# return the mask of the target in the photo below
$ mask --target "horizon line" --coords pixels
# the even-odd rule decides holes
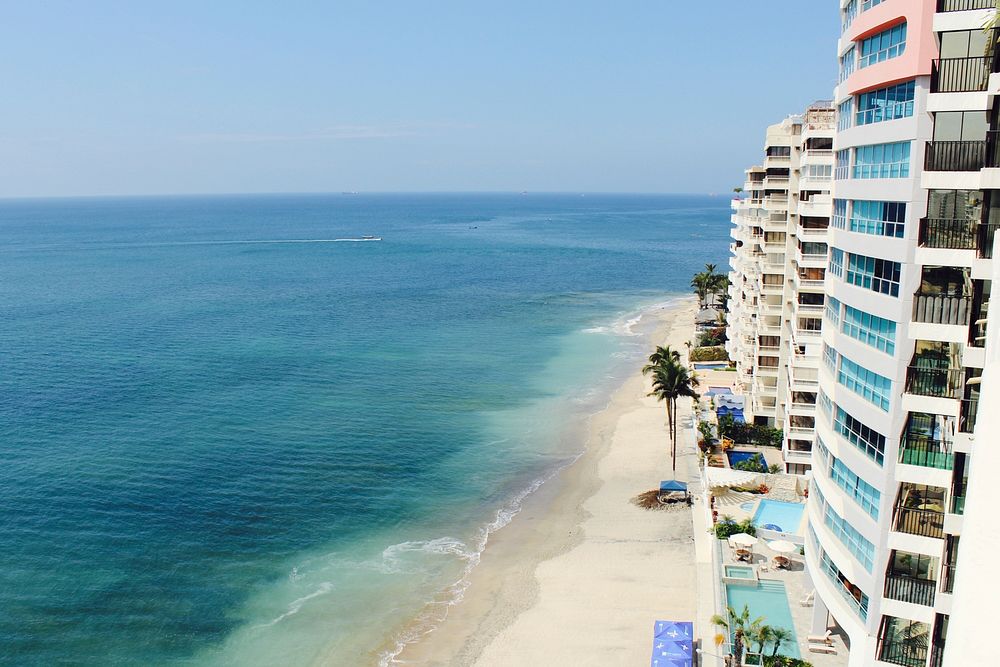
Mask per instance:
[[[243,192],[191,192],[124,194],[76,194],[54,195],[12,195],[0,196],[0,202],[35,200],[104,199],[131,199],[219,197],[288,196],[352,196],[375,195],[470,195],[479,194],[528,196],[533,195],[573,195],[577,196],[596,195],[669,196],[701,196],[716,197],[724,195],[729,196],[733,192],[669,192],[635,191],[568,190],[379,190],[334,190],[330,191],[265,191]]]

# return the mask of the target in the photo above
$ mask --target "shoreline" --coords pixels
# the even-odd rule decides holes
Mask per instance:
[[[663,405],[646,396],[648,382],[635,366],[604,407],[589,417],[585,426],[587,444],[579,457],[525,498],[518,514],[504,527],[493,534],[469,578],[465,596],[436,627],[425,627],[416,620],[402,632],[418,636],[396,653],[396,635],[378,650],[384,664],[434,665],[553,664],[552,653],[557,650],[569,664],[599,661],[627,663],[650,656],[652,622],[657,619],[695,620],[695,552],[690,509],[654,512],[633,507],[628,500],[671,476]],[[653,314],[657,321],[647,338],[650,346],[665,343],[679,350],[693,334],[696,305],[690,297]],[[678,479],[689,479],[686,448],[678,445]]]

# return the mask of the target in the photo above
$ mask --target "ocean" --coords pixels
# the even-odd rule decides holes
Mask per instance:
[[[400,632],[419,616],[429,623],[463,596],[465,578],[492,532],[511,520],[525,495],[582,451],[582,421],[601,408],[648,348],[642,314],[688,296],[690,276],[710,261],[727,270],[729,197],[525,194],[361,194],[0,200],[0,663],[14,665],[385,665],[407,637]],[[381,236],[382,241],[341,241],[365,235]]]

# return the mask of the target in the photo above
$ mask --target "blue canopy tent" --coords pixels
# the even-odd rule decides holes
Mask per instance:
[[[651,659],[651,667],[694,667],[694,649],[693,626],[692,622],[673,622],[656,620],[654,626],[653,649]]]
[[[687,492],[687,483],[675,480],[666,480],[660,482],[660,486],[659,488],[661,492],[667,492],[674,491]]]

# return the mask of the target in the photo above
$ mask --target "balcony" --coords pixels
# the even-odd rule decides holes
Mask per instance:
[[[969,326],[972,307],[972,295],[967,295],[960,293],[926,293],[919,290],[914,296],[912,321],[923,323]]]
[[[977,249],[977,231],[978,221],[965,219],[921,218],[919,227],[918,242],[921,247],[948,249]]]
[[[984,167],[986,162],[986,139],[977,141],[928,141],[926,147],[924,170],[929,171],[978,171]]]
[[[977,243],[978,257],[989,259],[993,257],[993,245],[995,233],[1000,226],[1000,223],[986,223],[978,226]]]
[[[898,532],[940,539],[944,536],[944,512],[916,507],[908,507],[896,506],[895,511],[893,529]]]
[[[886,598],[919,605],[930,606],[934,605],[937,582],[929,579],[922,579],[890,573],[886,576],[884,592]]]
[[[978,411],[979,398],[973,398],[969,399],[963,399],[961,403],[959,423],[959,431],[963,433],[973,433],[975,428]]]
[[[908,638],[884,638],[879,640],[878,651],[878,660],[907,667],[926,667],[928,655],[927,637],[915,637]]]
[[[992,56],[978,56],[976,57],[946,58],[938,59],[933,62],[931,78],[931,93],[940,93],[986,91],[990,73]]]
[[[953,470],[954,458],[950,443],[928,437],[924,435],[906,433],[900,447],[899,454],[899,463],[943,470]]]
[[[908,367],[906,378],[906,392],[912,394],[932,397],[957,399],[961,397],[961,393],[963,381],[961,368],[941,368],[912,365]]]
[[[995,8],[995,0],[938,0],[937,7],[937,12],[946,12],[963,11],[983,9],[991,9]]]

